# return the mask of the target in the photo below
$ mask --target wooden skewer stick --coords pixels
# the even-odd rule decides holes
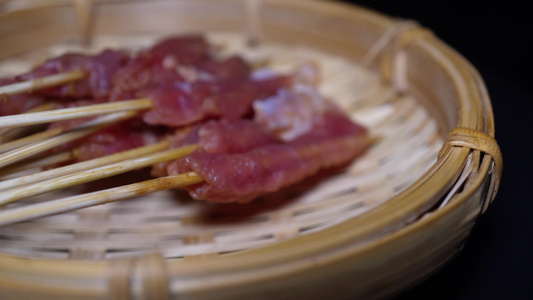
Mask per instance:
[[[6,205],[22,199],[41,194],[68,187],[98,180],[152,165],[161,162],[177,159],[194,151],[197,147],[196,144],[179,148],[172,149],[138,158],[126,160],[121,162],[75,173],[51,179],[31,185],[26,185],[15,189],[11,189],[0,193],[0,206]]]
[[[140,110],[152,108],[152,102],[148,99],[133,99],[135,100],[121,101],[108,103],[61,109],[52,110],[40,112],[26,113],[1,117],[0,118],[0,128],[8,128],[24,126],[47,123],[79,118],[87,117],[123,111]]]
[[[154,144],[125,151],[81,162],[28,175],[7,180],[0,182],[0,191],[13,188],[20,186],[42,181],[90,169],[95,168],[125,160],[146,155],[152,153],[168,149],[169,145],[169,141],[162,141]],[[51,164],[47,164],[43,166],[50,165]]]
[[[31,109],[26,112],[27,113],[39,112],[44,111],[50,110],[56,107],[57,104],[54,102],[50,101],[42,104]],[[0,139],[1,141],[1,137],[9,132],[15,128],[2,128],[4,129],[0,129]]]
[[[72,108],[53,110],[49,111],[30,113],[26,113],[15,115],[0,117],[0,127],[7,126],[6,128],[13,128],[21,126],[33,125],[70,119],[88,117],[98,115],[131,110],[139,110],[152,107],[152,102],[147,99],[137,99],[132,100]],[[53,137],[65,131],[59,127],[44,131],[15,140],[0,145],[0,154],[43,139]]]
[[[78,70],[74,70],[65,72],[34,79],[15,83],[7,85],[0,87],[0,99],[8,99],[9,95],[13,95],[27,92],[30,93],[36,90],[42,89],[76,81],[82,79],[86,76],[86,73]]]
[[[136,115],[137,113],[133,111],[129,111],[125,112],[120,112],[103,116],[79,126],[60,135],[49,139],[31,144],[3,154],[0,157],[0,167],[3,167],[19,161],[36,154],[55,147],[95,132],[111,124],[128,119]]]
[[[44,156],[40,156],[19,162],[4,168],[0,169],[0,177],[8,176],[14,179],[8,179],[0,182],[0,184],[6,188],[13,188],[22,184],[15,184],[21,181],[18,179],[28,176],[36,175],[42,173],[42,172],[30,175],[22,176],[16,176],[17,173],[33,169],[36,169],[56,164],[70,161],[76,158],[79,154],[79,148],[74,148],[76,149],[72,149],[50,154]]]
[[[30,205],[8,210],[0,211],[0,226],[66,212],[92,206],[94,206],[140,196],[158,191],[181,187],[198,183],[204,181],[199,175],[193,172],[188,173],[158,178],[141,182],[91,193],[69,197],[42,203]]]
[[[38,141],[56,136],[64,131],[63,129],[58,127],[59,128],[55,128],[43,131],[30,135],[26,136],[22,138],[10,141],[0,145],[0,153],[2,153],[24,146]]]

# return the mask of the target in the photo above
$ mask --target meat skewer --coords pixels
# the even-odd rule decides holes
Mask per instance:
[[[256,107],[255,120],[208,122],[196,131],[189,134],[194,142],[196,137],[199,150],[166,166],[167,175],[172,175],[192,171],[204,178],[205,182],[186,189],[194,199],[207,199],[213,202],[235,202],[246,203],[261,195],[275,191],[315,174],[321,169],[342,166],[363,152],[370,144],[366,129],[351,122],[348,117],[314,91],[299,91],[281,90],[277,95],[262,102],[260,107]],[[174,143],[181,147],[184,143],[179,140]]]
[[[0,79],[0,96],[3,103],[0,107],[0,116],[5,116],[19,114],[27,112],[32,108],[47,101],[46,97],[60,98],[63,102],[82,97],[107,101],[116,82],[115,94],[123,91],[128,84],[132,87],[140,88],[142,83],[148,78],[153,82],[158,82],[161,78],[160,74],[175,74],[175,79],[185,80],[183,75],[178,68],[188,67],[184,64],[196,63],[198,68],[205,70],[205,74],[213,78],[224,78],[248,73],[249,69],[246,63],[240,58],[231,58],[224,61],[216,61],[209,54],[209,44],[200,36],[172,38],[163,41],[132,59],[122,51],[106,50],[96,55],[66,54],[56,58],[52,58],[28,73],[12,78],[6,78]],[[39,115],[18,116],[20,124],[16,121],[11,125],[16,126],[45,122],[38,119]],[[150,75],[145,71],[135,66],[148,67],[142,61],[152,62]],[[0,127],[10,127],[10,123],[17,119],[17,115],[13,119],[7,118],[2,121],[7,123]],[[0,134],[8,132],[12,128],[2,128]],[[141,109],[145,106],[135,107],[128,106],[130,110]]]
[[[90,206],[102,204],[142,195],[148,193],[173,188],[190,186],[196,191],[205,189],[205,186],[199,186],[205,179],[212,180],[211,173],[218,170],[216,168],[200,168],[201,175],[195,172],[187,172],[180,174],[167,176],[143,182],[83,195],[76,196],[57,200],[45,203],[28,206],[0,212],[0,226],[21,221],[68,211]],[[225,149],[231,151],[235,151],[249,147],[258,146],[263,146],[263,154],[268,154],[262,158],[269,157],[271,162],[263,166],[263,170],[259,170],[259,174],[264,174],[265,171],[271,172],[273,167],[278,169],[278,173],[274,172],[274,177],[278,177],[282,174],[286,173],[281,166],[289,163],[289,169],[288,173],[294,173],[295,160],[297,168],[295,172],[300,173],[298,181],[305,177],[309,176],[309,172],[313,173],[319,170],[316,165],[310,167],[311,171],[303,171],[299,168],[309,169],[309,167],[301,166],[304,161],[310,162],[316,160],[316,153],[324,153],[320,155],[328,155],[332,158],[327,162],[321,164],[318,168],[341,164],[346,162],[346,157],[340,158],[332,156],[330,151],[320,151],[319,147],[328,150],[333,150],[347,141],[346,137],[337,138],[335,143],[331,144],[308,145],[305,141],[308,137],[302,137],[304,138],[296,142],[296,151],[287,148],[286,145],[274,144],[272,149],[272,145],[268,140],[264,146],[260,138],[247,145],[242,144],[233,149]],[[19,197],[24,197],[25,190],[34,190],[38,193],[47,191],[42,189],[50,186],[51,182],[70,180],[75,184],[77,180],[84,181],[90,177],[97,178],[102,178],[101,170],[114,168],[130,162],[125,162],[97,169],[92,172],[83,172],[75,173],[73,177],[68,176],[47,182],[44,182],[29,189],[24,187],[18,191],[21,193],[14,193],[8,190],[0,195],[1,203],[6,204],[16,200]],[[350,142],[344,146],[356,146],[350,156],[358,155],[366,146],[366,141],[360,136],[353,139],[351,144]],[[235,201],[242,202],[246,202],[250,201],[250,192],[245,190],[244,194],[234,194],[235,191],[230,191],[230,196],[242,197],[237,199],[233,198],[231,202]],[[211,201],[220,202],[226,202],[229,200],[227,191],[222,191],[222,198],[214,197]],[[241,177],[235,182],[229,183],[230,187],[241,189],[240,184],[244,178]],[[204,150],[211,146],[212,139],[209,136],[203,143]],[[272,156],[271,153],[264,153],[273,149],[276,154],[283,156],[280,160],[278,156]],[[263,183],[266,181],[256,177],[257,172],[251,172],[252,179],[258,179]],[[210,182],[207,184],[215,184],[214,190],[220,188],[220,184]],[[285,186],[294,183],[294,180],[281,183]],[[260,191],[253,191],[254,195],[267,192],[264,190]],[[252,133],[257,127],[253,123],[252,128],[248,133]],[[265,188],[270,189],[279,187],[273,187],[271,183]],[[220,149],[220,145],[215,149],[210,151],[216,152]],[[227,146],[226,140],[218,143]],[[225,153],[218,153],[219,157],[224,157]],[[228,163],[234,163],[238,161],[230,159]],[[146,165],[154,164],[155,160],[145,164]],[[191,161],[186,158],[182,158],[187,163]],[[252,158],[257,154],[253,149]],[[267,176],[267,181],[271,181],[272,177]],[[142,165],[139,164],[131,168],[135,168]],[[216,175],[220,176],[224,172],[220,172]],[[277,163],[272,164],[273,160],[277,160]],[[155,158],[155,154],[150,158]],[[281,178],[286,178],[283,174]],[[213,189],[208,189],[212,193]],[[183,147],[178,150],[182,151]],[[62,184],[58,183],[58,187]],[[158,154],[162,156],[165,154]]]
[[[61,97],[88,97],[96,100],[113,101],[145,97],[153,100],[153,107],[141,105],[140,107],[130,106],[130,110],[153,108],[144,114],[143,119],[150,125],[181,126],[207,118],[218,117],[237,119],[251,111],[251,103],[255,100],[273,95],[277,88],[292,84],[294,76],[264,76],[265,71],[258,79],[251,71],[251,67],[239,57],[234,56],[220,61],[211,56],[209,44],[199,35],[178,38],[170,38],[159,43],[147,51],[142,52],[133,58],[127,58],[123,52],[107,50],[95,56],[68,54],[48,61],[28,74],[18,76],[16,80],[29,80],[26,85],[32,86],[31,80],[46,81],[49,76],[60,75],[55,73],[73,69],[81,69],[87,75],[81,79],[73,76],[73,83],[43,90],[37,90],[39,94]],[[15,116],[1,120],[0,127],[23,126],[30,124],[54,121],[52,111],[49,115],[45,113],[28,116]],[[65,110],[57,120],[80,117],[74,111],[70,116]],[[9,86],[3,86],[0,90],[5,89],[8,94]],[[174,99],[169,99],[169,94],[173,95]]]
[[[176,166],[193,166],[194,172],[187,172],[154,180],[86,195],[77,196],[42,204],[1,212],[0,217],[5,217],[5,224],[18,221],[123,199],[144,193],[147,186],[152,191],[190,185],[194,196],[199,194],[210,195],[210,201],[221,202],[246,202],[258,195],[280,187],[276,179],[282,178],[281,187],[303,179],[321,168],[342,164],[361,153],[368,144],[362,128],[352,123],[344,117],[333,107],[326,105],[321,113],[314,112],[310,129],[287,143],[283,142],[257,122],[244,120],[233,123],[226,121],[212,121],[178,136],[174,144],[188,143],[197,139],[202,151],[193,153],[168,165],[169,174]],[[73,184],[103,177],[103,170],[120,169],[134,161],[141,163],[130,165],[128,170],[153,164],[172,150],[161,153],[157,153],[144,160],[132,160],[43,182],[37,185],[6,191],[0,194],[1,204],[7,204],[26,196],[40,193],[70,185],[62,182],[69,182]],[[242,161],[246,165],[258,157],[262,162],[251,170],[240,170],[249,176],[242,176],[232,179],[219,169],[222,160],[222,169],[227,168],[228,163],[242,166]],[[317,99],[309,99],[287,92],[269,100],[265,105],[299,105],[307,101],[317,101]],[[274,126],[281,123],[287,124],[286,117],[262,115],[257,118]],[[167,185],[155,187],[149,185],[185,177],[194,177],[193,181],[186,184],[180,180],[171,186]],[[253,186],[251,193],[249,185],[244,183],[246,179],[262,184],[268,183],[263,190]],[[224,183],[221,190],[220,183],[213,182],[213,173],[224,180],[230,179],[230,183]],[[286,126],[278,136],[294,130],[291,126]],[[331,155],[339,152],[339,148],[352,149],[340,155]],[[216,164],[206,168],[202,161]],[[300,120],[292,127],[302,125]],[[329,156],[317,160],[318,156]],[[287,175],[294,177],[287,181]],[[283,102],[279,102],[280,98],[286,98]],[[181,154],[183,148],[177,148]],[[126,190],[125,194],[118,194]]]
[[[157,86],[141,91],[139,95],[147,98],[101,104],[89,105],[78,107],[0,117],[0,128],[24,126],[73,119],[126,110],[149,110],[142,116],[145,122],[152,125],[163,125],[173,127],[186,125],[212,117],[221,117],[229,119],[238,119],[252,111],[252,102],[274,95],[279,88],[289,86],[292,80],[285,76],[279,76],[265,79],[255,80],[211,82],[200,82],[192,84],[169,85]]]
[[[323,168],[342,167],[364,151],[371,143],[365,128],[355,124],[336,107],[330,103],[313,88],[318,79],[316,69],[307,67],[290,75],[277,75],[267,72],[251,72],[242,59],[235,57],[222,61],[216,61],[210,58],[205,41],[193,37],[183,40],[167,40],[132,59],[121,59],[120,52],[101,53],[117,58],[111,72],[102,72],[107,79],[112,72],[114,77],[100,89],[94,83],[97,72],[92,72],[84,56],[67,56],[66,64],[80,60],[86,76],[72,86],[49,87],[38,93],[47,96],[89,98],[72,104],[67,108],[54,111],[0,118],[0,128],[52,122],[49,131],[59,128],[67,132],[47,141],[34,143],[0,156],[0,167],[19,161],[45,149],[71,147],[79,147],[81,153],[94,148],[97,157],[138,146],[109,145],[122,135],[117,125],[107,126],[137,116],[141,118],[127,123],[140,123],[178,129],[168,142],[164,141],[157,144],[157,149],[171,148],[157,153],[143,152],[142,157],[131,156],[128,160],[121,161],[125,154],[139,153],[144,147],[103,157],[32,175],[0,182],[0,205],[6,205],[27,197],[153,165],[152,173],[160,178],[116,188],[25,207],[0,211],[1,225],[128,198],[155,191],[185,186],[193,198],[222,203],[233,202],[246,203],[259,196],[278,190],[315,174]],[[16,79],[32,78],[62,70],[52,60],[41,67]],[[70,130],[88,118],[111,112],[108,107],[113,107],[112,113]],[[103,143],[99,144],[98,135],[88,136],[75,145],[70,141],[97,132],[103,137]],[[125,101],[138,96],[143,99]]]
[[[18,117],[30,121],[40,115],[22,114],[34,111],[40,107],[39,111],[48,110],[45,107],[55,106],[47,97],[53,97],[54,102],[58,99],[65,101],[70,99],[60,99],[67,97],[90,97],[98,99],[105,97],[110,91],[110,81],[115,72],[129,59],[127,55],[119,51],[106,50],[99,54],[92,56],[77,54],[66,54],[60,57],[51,59],[29,73],[12,78],[6,78],[0,79],[0,94],[2,102],[0,109],[0,116],[8,116],[3,120],[8,121]],[[1,126],[0,133],[7,133],[13,126]],[[41,123],[39,122],[29,122],[28,125]],[[45,115],[51,112],[44,112]]]
[[[242,78],[248,75],[250,68],[240,57],[231,57],[221,61],[216,60],[210,53],[211,49],[203,37],[199,36],[186,36],[163,40],[148,50],[139,53],[136,57],[132,58],[122,51],[106,50],[96,55],[67,54],[51,59],[29,72],[12,79],[0,79],[0,93],[3,101],[9,100],[9,96],[25,93],[37,92],[39,95],[63,98],[85,98],[123,100],[122,96],[149,86],[154,83],[169,82],[184,82],[194,80],[198,77],[209,80],[220,79]],[[14,101],[18,103],[24,101]]]
[[[206,118],[215,117],[236,120],[251,112],[254,101],[271,96],[281,87],[290,85],[294,80],[286,76],[271,77],[233,82],[199,83],[185,87],[177,85],[154,88],[143,91],[154,100],[141,99],[111,103],[81,106],[42,112],[0,117],[0,126],[20,126],[85,117],[118,111],[153,109],[142,113],[143,121],[151,125],[181,126],[200,121]],[[14,141],[0,148],[5,151],[43,138],[54,136],[62,132],[57,127],[47,131],[19,140]]]

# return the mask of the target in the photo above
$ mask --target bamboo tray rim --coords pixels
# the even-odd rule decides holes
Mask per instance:
[[[168,272],[172,276],[210,274],[258,268],[276,266],[284,264],[299,264],[301,268],[308,268],[313,256],[327,252],[334,252],[329,260],[338,260],[371,252],[394,240],[405,238],[418,229],[435,223],[456,209],[474,193],[481,189],[485,178],[492,172],[492,158],[488,155],[483,157],[479,173],[468,189],[457,195],[450,203],[421,219],[412,220],[405,226],[352,248],[346,246],[365,237],[371,236],[382,229],[382,225],[403,220],[410,210],[413,200],[421,202],[423,197],[434,197],[447,191],[450,187],[434,184],[456,177],[465,164],[471,148],[452,147],[446,155],[440,156],[435,164],[416,182],[387,202],[387,207],[380,206],[362,215],[314,233],[254,249],[202,260],[189,260],[170,258],[166,259]],[[436,38],[432,37],[414,41],[409,47],[418,47],[430,53],[441,68],[447,68],[458,89],[458,110],[456,127],[467,128],[478,131],[483,131],[494,138],[494,126],[492,118],[492,110],[488,97],[478,94],[486,92],[479,75],[469,63],[452,49]],[[97,278],[107,275],[113,263],[107,260],[89,261],[76,261],[49,259],[29,259],[1,253],[0,257],[4,269],[12,267],[21,271],[26,267],[34,272],[51,273],[71,276],[74,270],[83,266],[86,274],[75,274],[80,277]],[[342,15],[347,18],[364,16],[372,19],[385,28],[392,25],[395,21],[383,15],[363,9],[343,11],[353,5],[320,1],[307,1],[309,9],[317,12],[327,7],[329,13],[342,11]],[[264,4],[297,7],[305,1],[286,2],[279,0],[266,0]],[[465,103],[469,105],[472,100],[479,102],[480,112],[475,107],[462,107]],[[482,124],[471,118],[472,114],[481,115],[486,122]],[[122,1],[102,1],[104,4]],[[379,220],[379,222],[368,222],[368,220]],[[258,280],[257,276],[249,280]],[[432,189],[434,193],[427,192]],[[296,272],[297,268],[290,271]]]

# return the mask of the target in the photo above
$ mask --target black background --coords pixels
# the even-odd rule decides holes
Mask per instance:
[[[482,216],[462,252],[438,272],[420,284],[397,297],[397,300],[412,299],[533,299],[533,178],[532,174],[533,138],[531,123],[533,116],[533,14],[526,7],[527,1],[459,1],[455,0],[401,1],[346,1],[396,17],[416,20],[461,53],[475,65],[484,79],[492,99],[496,124],[496,136],[504,157],[504,170],[500,190],[495,201]]]

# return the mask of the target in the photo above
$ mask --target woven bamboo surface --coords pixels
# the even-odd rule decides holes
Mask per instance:
[[[191,200],[188,196],[173,191],[161,192],[129,201],[118,202],[34,221],[0,228],[0,248],[3,252],[32,257],[91,259],[109,258],[159,250],[166,257],[180,257],[233,252],[277,242],[337,224],[383,203],[418,179],[435,162],[443,141],[439,135],[436,123],[416,100],[406,96],[398,98],[390,88],[383,85],[375,72],[369,72],[353,62],[304,47],[265,44],[258,48],[248,46],[242,35],[230,34],[211,34],[210,38],[215,47],[225,50],[221,55],[242,54],[255,64],[264,64],[280,73],[294,71],[300,64],[311,61],[318,64],[323,78],[321,90],[353,116],[354,120],[368,126],[372,135],[378,138],[376,145],[348,168],[310,181],[247,205],[217,205]],[[21,73],[37,63],[28,58],[53,57],[79,48],[59,43],[50,48],[6,61],[0,67],[0,72],[16,74]],[[110,46],[118,46],[132,50],[152,44],[159,36],[129,36],[127,41],[121,41],[121,36],[104,36],[95,41],[91,50],[97,51]],[[80,192],[95,187],[80,187],[72,190],[45,195],[38,200],[26,202],[45,201]],[[120,178],[126,182],[140,180],[145,174],[129,174]],[[21,203],[9,207],[25,205]]]
[[[281,72],[293,70],[300,62],[313,61],[320,66],[322,78],[321,91],[337,103],[355,120],[367,126],[377,142],[367,153],[345,169],[327,172],[296,186],[262,198],[248,205],[217,205],[191,200],[181,191],[168,191],[0,228],[0,287],[10,291],[15,297],[38,294],[47,299],[102,298],[125,299],[131,297],[158,299],[183,296],[194,299],[249,297],[256,298],[320,297],[326,295],[323,289],[337,288],[341,297],[361,296],[373,298],[394,293],[435,270],[458,250],[480,212],[485,209],[497,190],[501,168],[501,156],[493,139],[494,129],[489,99],[481,79],[470,65],[426,30],[411,22],[401,22],[344,5],[313,1],[229,1],[103,1],[97,10],[93,1],[55,1],[29,9],[33,2],[11,1],[4,8],[3,24],[17,24],[16,18],[30,18],[44,27],[39,35],[28,32],[16,39],[17,30],[29,31],[19,26],[11,33],[2,33],[3,45],[14,44],[1,51],[0,75],[5,76],[21,73],[47,58],[72,50],[94,52],[108,46],[135,49],[149,46],[159,38],[172,34],[203,31],[224,55],[240,53],[254,64],[268,67]],[[122,184],[146,178],[148,174],[136,172],[120,177],[41,196],[8,206],[9,208],[81,193],[117,183]],[[58,17],[74,27],[45,25]],[[50,7],[45,14],[36,14],[41,6]],[[79,42],[90,42],[88,48]],[[314,288],[305,288],[312,281]]]

